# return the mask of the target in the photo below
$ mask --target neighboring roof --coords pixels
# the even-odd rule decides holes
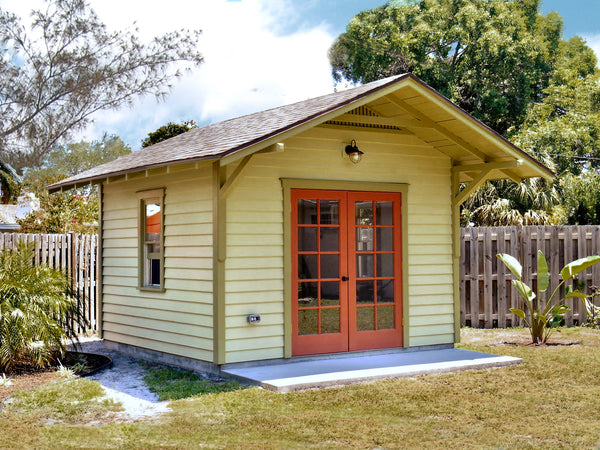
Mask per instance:
[[[16,227],[16,228],[20,227],[17,224],[17,219],[18,205],[0,205],[0,225]]]
[[[495,154],[490,154],[490,159],[494,160],[500,157],[525,160],[528,169],[521,172],[518,177],[544,176],[549,177],[553,176],[552,171],[499,135],[491,129],[456,106],[412,74],[404,74],[376,81],[354,88],[259,112],[194,129],[187,132],[99,166],[49,186],[50,191],[73,187],[109,177],[169,165],[208,159],[217,159],[245,151],[254,152],[275,143],[274,139],[282,140],[303,129],[307,126],[315,126],[351,110],[354,105],[358,106],[387,95],[409,84],[414,88],[420,89],[421,94],[438,103],[438,109],[468,119],[475,128],[488,139],[496,140]],[[482,154],[486,150],[480,149]]]

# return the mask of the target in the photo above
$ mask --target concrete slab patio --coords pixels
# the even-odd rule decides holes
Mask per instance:
[[[390,378],[410,377],[419,375],[449,372],[472,369],[487,369],[520,364],[522,359],[508,356],[500,356],[453,348],[413,351],[398,350],[337,357],[320,356],[305,359],[265,362],[261,364],[230,364],[222,367],[222,372],[239,379],[278,392],[345,385]]]

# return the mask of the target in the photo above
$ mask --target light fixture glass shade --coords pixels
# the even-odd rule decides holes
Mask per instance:
[[[352,140],[350,145],[345,146],[345,152],[349,159],[355,164],[359,163],[361,160],[362,156],[364,153],[358,149],[357,145],[355,140]]]
[[[348,156],[350,160],[351,161],[355,164],[359,163],[361,160],[363,152],[352,152],[354,153],[349,153]]]

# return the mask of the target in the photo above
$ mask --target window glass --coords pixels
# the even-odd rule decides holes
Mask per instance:
[[[158,288],[162,287],[163,271],[163,224],[162,197],[155,197],[157,191],[153,191],[153,195],[146,198],[142,192],[139,196],[141,203],[141,227],[142,234],[140,238],[142,247],[142,256],[143,260],[140,264],[140,282],[142,287],[147,287]]]

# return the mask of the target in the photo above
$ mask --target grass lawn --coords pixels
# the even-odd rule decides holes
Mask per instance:
[[[329,447],[382,448],[488,448],[507,447],[530,448],[571,448],[594,447],[600,443],[600,332],[596,330],[574,328],[558,330],[550,341],[563,344],[537,347],[513,344],[527,340],[527,330],[463,330],[463,348],[521,357],[524,361],[522,365],[486,371],[473,371],[378,382],[339,388],[281,394],[254,388],[202,395],[172,402],[173,411],[156,420],[132,423],[113,423],[99,417],[98,406],[88,402],[94,390],[89,384],[72,390],[74,408],[59,394],[54,401],[47,387],[39,393],[27,393],[27,398],[8,405],[0,415],[0,447],[96,447],[130,448],[169,446],[179,448],[195,447],[284,448]],[[86,415],[81,409],[90,408],[96,425],[79,423],[77,417]],[[110,412],[115,405],[100,405]]]

